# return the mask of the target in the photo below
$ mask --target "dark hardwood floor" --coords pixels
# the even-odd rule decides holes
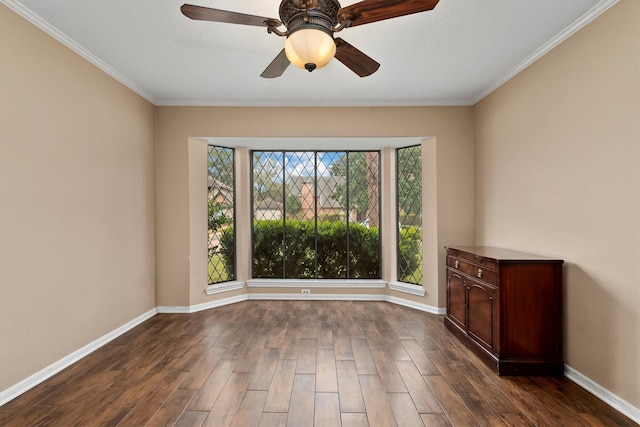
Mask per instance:
[[[442,317],[383,302],[307,301],[249,301],[191,314],[158,314],[0,409],[0,426],[330,426],[542,426],[559,425],[582,426],[630,426],[636,424],[565,378],[498,377],[443,327]]]

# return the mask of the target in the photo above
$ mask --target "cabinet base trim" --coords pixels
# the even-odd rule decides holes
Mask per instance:
[[[472,351],[489,367],[501,376],[544,376],[551,377],[564,376],[564,363],[561,361],[532,360],[509,359],[503,359],[499,358],[482,347],[477,341],[472,338],[452,320],[445,316],[444,321],[445,327],[463,343],[468,348]]]

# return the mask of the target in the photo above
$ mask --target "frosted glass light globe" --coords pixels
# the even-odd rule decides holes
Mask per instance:
[[[312,71],[317,68],[321,68],[328,64],[334,56],[336,52],[336,47],[334,39],[330,35],[323,31],[311,28],[304,28],[296,31],[287,37],[285,44],[285,53],[290,62],[298,67]]]

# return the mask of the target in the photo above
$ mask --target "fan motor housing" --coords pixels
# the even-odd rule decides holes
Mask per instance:
[[[287,28],[289,34],[293,32],[302,25],[311,25],[332,34],[336,24],[337,14],[341,7],[337,0],[313,0],[309,1],[299,0],[283,0],[280,5],[279,12],[280,18]],[[309,3],[312,7],[308,8]]]

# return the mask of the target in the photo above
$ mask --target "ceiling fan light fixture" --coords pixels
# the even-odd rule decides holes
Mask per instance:
[[[336,45],[332,35],[316,26],[311,26],[308,28],[299,28],[288,36],[285,42],[285,53],[290,62],[300,68],[312,71],[326,66],[335,55],[336,51]]]

